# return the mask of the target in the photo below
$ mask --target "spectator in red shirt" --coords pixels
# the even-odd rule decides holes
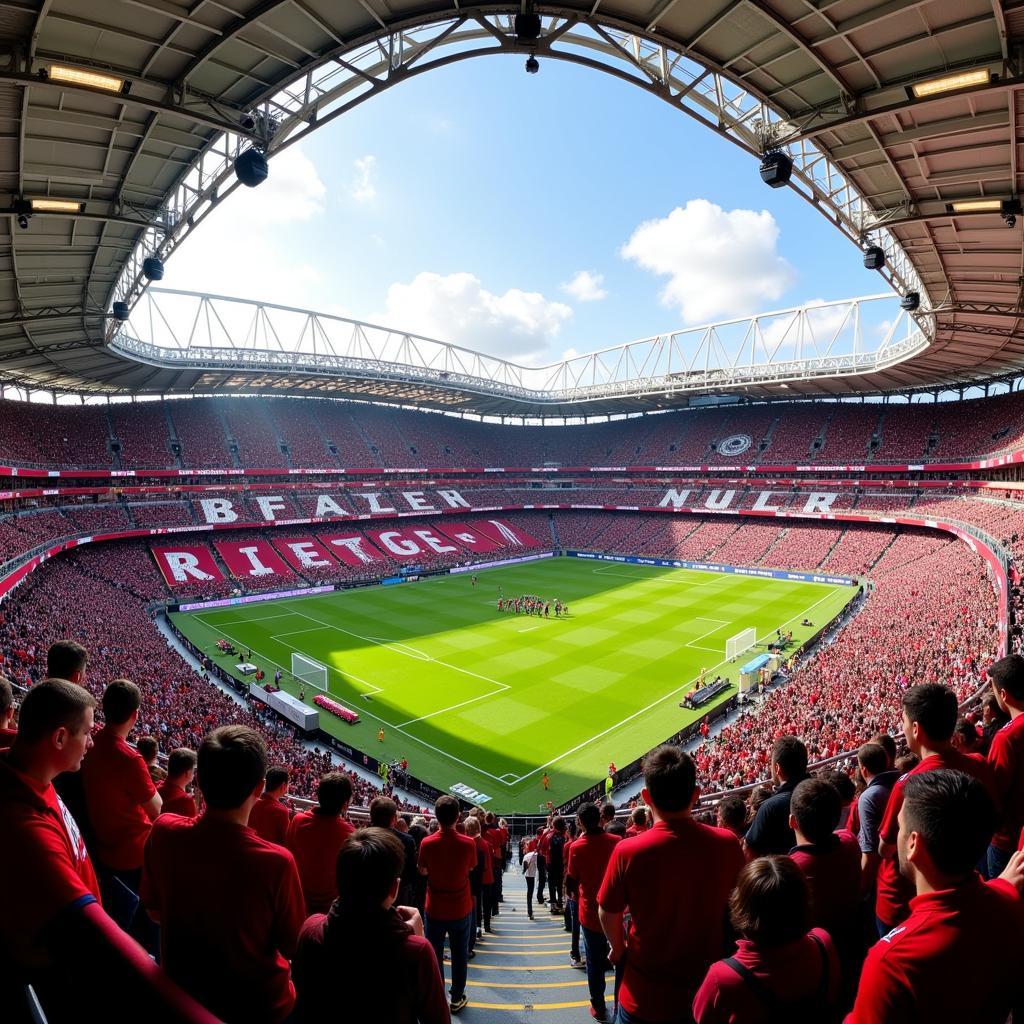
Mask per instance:
[[[295,815],[289,826],[286,844],[294,856],[305,895],[308,914],[326,913],[337,896],[335,868],[339,851],[355,831],[355,827],[342,816],[347,812],[352,793],[351,779],[343,772],[328,772],[320,779],[317,792],[318,807]]]
[[[903,789],[908,779],[937,769],[952,768],[978,778],[989,787],[989,772],[985,762],[961,753],[952,746],[951,738],[958,716],[956,695],[948,687],[935,683],[910,686],[902,696],[904,736],[912,755],[921,759],[917,764],[896,781],[890,794],[879,834],[879,853],[881,858],[876,887],[876,924],[879,936],[884,935],[908,916],[913,889],[906,877],[900,872],[897,857],[898,816],[903,797]]]
[[[561,914],[565,911],[562,905],[564,872],[565,865],[564,850],[566,843],[566,821],[560,816],[556,816],[553,820],[546,848],[547,876],[549,891],[550,914]]]
[[[106,904],[125,928],[134,928],[141,939],[155,952],[155,936],[144,915],[139,914],[137,897],[140,888],[144,849],[153,822],[159,814],[162,802],[143,759],[126,741],[137,720],[141,703],[140,689],[129,680],[117,679],[107,686],[101,699],[106,725],[96,734],[93,746],[82,765],[82,782]]]
[[[108,1020],[134,1019],[143,1005],[150,1020],[215,1024],[214,1019],[172,984],[150,957],[105,914],[100,903],[100,887],[77,825],[51,784],[61,772],[77,772],[91,744],[95,700],[86,690],[63,679],[46,679],[30,689],[21,706],[19,735],[11,748],[0,754],[0,876],[8,880],[0,922],[0,1003],[11,1020],[19,1020],[17,1007],[23,1003],[22,987],[30,982],[51,1021],[73,1020],[82,1017],[82,993],[94,989],[97,976],[105,980],[103,1016]]]
[[[1000,812],[1000,821],[987,852],[988,877],[997,877],[1005,867],[1015,848],[1024,823],[1024,656],[1014,654],[997,661],[988,671],[993,693],[1002,711],[1009,715],[1009,721],[992,736],[987,758],[992,775],[994,793]]]
[[[604,831],[600,824],[600,812],[596,804],[587,801],[578,808],[577,815],[582,834],[570,844],[566,878],[566,891],[576,900],[585,953],[588,985],[591,1004],[591,1016],[598,1021],[607,1021],[605,974],[608,968],[608,943],[601,926],[598,908],[597,896],[613,851],[621,838]]]
[[[732,833],[696,822],[690,812],[698,796],[695,764],[688,754],[673,746],[659,746],[645,758],[643,801],[651,809],[655,824],[650,830],[616,845],[598,894],[600,924],[611,946],[611,962],[623,965],[618,1010],[620,1024],[688,1020],[693,999],[710,964],[724,953],[724,926],[728,899],[744,861],[741,845]],[[623,917],[628,906],[631,915],[628,936],[623,931]]]
[[[205,803],[204,815],[196,820],[170,815],[157,819],[146,847],[141,898],[151,917],[160,925],[161,961],[166,973],[222,1020],[250,1024],[280,1024],[290,1016],[296,999],[288,968],[306,914],[302,888],[291,852],[260,838],[246,823],[262,791],[266,767],[266,748],[263,738],[246,726],[228,725],[207,734],[198,751],[198,784]]]
[[[810,929],[810,894],[803,874],[789,857],[772,855],[753,860],[743,868],[730,899],[730,921],[739,938],[735,955],[712,964],[693,1002],[693,1019],[698,1024],[769,1024],[785,1020],[789,1024],[818,1024],[832,1019],[839,998],[841,967],[830,934],[822,928]]]
[[[481,927],[490,934],[494,876],[494,863],[491,847],[482,837],[480,820],[472,815],[465,821],[465,833],[476,845],[478,857],[476,866],[470,874],[470,883],[474,906],[474,925],[470,928],[468,958],[474,959],[476,939],[482,936]]]
[[[302,929],[292,967],[298,999],[295,1016],[296,1024],[316,1024],[338,1018],[340,992],[346,1018],[355,1021],[380,1021],[389,1024],[448,1024],[450,1017],[443,980],[433,947],[423,936],[423,922],[415,908],[395,905],[403,867],[403,849],[393,830],[373,827],[357,830],[338,855],[336,884],[338,897],[327,915],[317,913],[308,919]]]
[[[821,778],[803,780],[794,790],[791,802],[790,821],[798,842],[789,854],[807,880],[810,894],[810,923],[827,931],[836,945],[845,977],[853,980],[862,956],[860,934],[861,856],[856,838],[846,829],[837,831],[841,813],[841,796],[829,780]]]
[[[746,833],[747,808],[743,799],[738,795],[732,794],[721,799],[716,807],[716,825],[720,828],[733,832],[741,841]]]
[[[478,851],[473,839],[456,831],[460,810],[458,801],[452,796],[442,795],[435,804],[435,818],[439,830],[423,839],[419,849],[418,871],[427,877],[426,912],[426,935],[434,949],[439,964],[443,963],[443,947],[447,935],[451,951],[451,1012],[457,1014],[466,1006],[465,987],[466,983],[470,929],[474,927],[473,904],[469,876],[478,863]]]
[[[968,1021],[1002,1023],[1024,996],[1019,960],[1024,934],[1024,906],[1019,895],[1021,857],[1015,857],[1002,878],[984,883],[975,871],[996,824],[995,808],[983,784],[961,772],[939,768],[905,779],[898,814],[898,865],[915,890],[908,917],[875,945],[867,955],[852,1013],[847,1018],[847,1024],[887,1024],[906,1021]]]
[[[84,683],[88,661],[88,653],[85,647],[73,640],[67,639],[54,642],[47,651],[47,677],[52,678],[60,678],[79,685]]]
[[[0,749],[9,748],[13,743],[17,734],[15,726],[15,711],[13,699],[13,688],[9,680],[0,675]]]
[[[158,764],[159,752],[159,744],[153,736],[141,736],[136,743],[136,748],[146,765],[154,784],[158,786],[166,777],[166,771]]]
[[[264,790],[252,811],[249,825],[261,838],[279,845],[285,845],[291,814],[287,805],[284,801],[289,789],[289,772],[285,766],[275,766],[267,769]]]
[[[197,758],[195,752],[187,748],[178,748],[169,754],[167,776],[157,788],[162,800],[161,815],[170,813],[190,817],[196,817],[197,811],[195,800],[187,790],[192,783],[196,769]]]
[[[638,806],[633,809],[631,813],[631,820],[630,824],[626,829],[626,837],[630,838],[647,830],[649,826],[647,808],[643,806]]]

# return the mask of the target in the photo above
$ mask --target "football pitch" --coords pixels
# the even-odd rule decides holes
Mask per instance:
[[[284,687],[294,694],[299,689],[289,674],[292,652],[304,654],[329,667],[329,695],[358,713],[362,721],[352,726],[321,710],[320,725],[345,743],[385,760],[408,758],[410,772],[444,791],[459,783],[488,796],[487,806],[501,813],[536,812],[547,799],[559,804],[604,778],[610,760],[622,767],[702,714],[677,706],[704,667],[710,680],[720,673],[737,683],[738,669],[755,651],[730,664],[725,659],[726,639],[751,626],[765,642],[779,626],[791,630],[798,642],[832,618],[853,598],[856,588],[560,557],[479,572],[475,588],[468,573],[393,586],[380,586],[171,616],[181,632],[229,673],[239,658],[222,656],[214,644],[221,637],[252,651],[252,659],[271,678],[278,666],[285,672]],[[532,594],[569,604],[569,617],[545,619],[496,611],[499,587],[506,597]],[[543,774],[549,775],[550,791],[543,790]]]

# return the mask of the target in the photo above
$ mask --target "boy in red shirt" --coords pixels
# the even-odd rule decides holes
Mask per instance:
[[[169,755],[166,779],[156,787],[162,801],[161,814],[175,814],[187,817],[194,817],[198,814],[195,800],[187,791],[194,778],[196,766],[196,753],[189,748],[178,748]]]
[[[0,923],[0,1004],[13,1016],[24,999],[23,986],[31,983],[50,1020],[70,1020],[82,1017],[82,995],[100,976],[105,980],[101,1015],[109,1020],[134,1018],[143,1004],[148,1018],[157,1021],[213,1022],[213,1018],[169,981],[148,955],[102,911],[98,882],[76,822],[52,786],[52,779],[62,772],[77,772],[91,744],[95,701],[86,690],[63,679],[46,679],[32,688],[21,705],[19,734],[11,748],[0,754],[0,877],[17,882],[6,887]]]
[[[993,664],[988,672],[993,692],[999,706],[1011,719],[992,736],[987,759],[992,774],[994,794],[1002,816],[987,852],[987,865],[989,878],[998,876],[1005,867],[1016,846],[1018,837],[1024,825],[1024,657],[1015,653]]]
[[[576,900],[586,959],[586,967],[592,1017],[598,1021],[608,1020],[605,999],[605,975],[608,964],[608,942],[602,930],[598,910],[597,895],[613,852],[621,838],[601,829],[599,807],[588,801],[580,806],[577,815],[582,833],[569,847],[566,880],[566,891]]]
[[[285,846],[291,815],[288,805],[284,802],[289,786],[289,772],[283,765],[269,768],[266,774],[264,790],[251,813],[249,825],[262,839]]]
[[[418,871],[427,877],[426,912],[426,936],[433,946],[439,964],[443,963],[443,950],[446,935],[449,940],[451,951],[451,1012],[457,1014],[468,1004],[465,994],[470,930],[475,925],[469,873],[477,866],[478,852],[474,840],[457,832],[455,828],[460,812],[459,802],[453,796],[443,795],[435,803],[435,817],[440,827],[438,831],[424,838],[420,846],[418,861]]]
[[[338,855],[336,881],[339,897],[328,915],[314,914],[304,924],[292,966],[298,998],[295,1016],[297,1024],[321,1024],[339,1017],[339,993],[343,993],[344,1018],[353,1021],[385,1021],[391,1024],[449,1024],[450,1018],[442,977],[433,948],[423,936],[423,923],[415,908],[396,905],[405,854],[395,831],[374,827],[358,830]]]
[[[266,744],[254,730],[237,724],[218,728],[206,736],[198,750],[198,784],[206,805],[203,816],[194,820],[167,814],[154,824],[146,849],[141,899],[152,918],[159,923],[163,967],[171,977],[221,1019],[256,1024],[280,1024],[290,1016],[296,999],[288,968],[305,915],[305,903],[295,861],[288,850],[259,838],[247,825],[250,812],[262,792],[266,765]]]
[[[962,753],[953,747],[951,740],[958,716],[958,706],[955,694],[947,687],[940,684],[920,684],[908,688],[902,696],[904,736],[910,751],[921,759],[915,767],[896,781],[890,794],[879,834],[879,854],[881,858],[876,883],[876,925],[880,936],[884,935],[907,916],[914,889],[900,870],[897,860],[898,815],[903,799],[903,788],[910,778],[943,768],[958,770],[979,779],[988,788],[990,784],[990,773],[985,762]]]
[[[986,848],[996,822],[994,806],[983,784],[962,772],[937,769],[905,779],[898,819],[898,865],[916,892],[907,918],[871,948],[865,963],[853,1010],[846,1024],[887,1024],[898,1021],[954,1021],[1003,1022],[1024,996],[1024,979],[1019,966],[1020,947],[1024,939],[1024,910],[1019,891],[1022,882],[1021,857],[1015,857],[1002,877],[985,884],[974,870]]]
[[[325,774],[319,781],[317,793],[318,807],[298,814],[292,819],[285,843],[294,856],[305,895],[308,914],[326,913],[337,896],[335,870],[338,853],[355,830],[354,826],[342,817],[347,811],[352,794],[351,780],[345,773],[336,771]]]
[[[620,1024],[685,1020],[708,967],[725,952],[724,927],[728,899],[745,860],[740,843],[732,832],[700,824],[690,814],[698,795],[694,761],[680,749],[666,745],[657,748],[645,758],[643,800],[651,810],[655,825],[640,835],[621,841],[613,851],[598,897],[600,924],[611,946],[611,962],[623,965],[617,1018]],[[631,913],[628,938],[622,927],[626,907]]]

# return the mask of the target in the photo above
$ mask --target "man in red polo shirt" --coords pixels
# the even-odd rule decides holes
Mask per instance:
[[[910,904],[910,915],[872,948],[865,962],[853,1010],[846,1024],[885,1024],[908,1021],[954,1021],[1003,1022],[1024,997],[1024,979],[1019,962],[1024,935],[1024,905],[1020,899],[1021,857],[1015,858],[1002,878],[984,883],[974,869],[984,853],[997,819],[992,802],[982,783],[956,770],[936,769],[905,779],[898,819],[898,864],[916,892]]]
[[[17,735],[15,724],[15,711],[13,699],[13,688],[11,682],[4,677],[0,675],[0,749],[9,748],[13,743]]]
[[[267,769],[264,790],[252,811],[249,825],[262,839],[285,846],[288,829],[291,819],[291,813],[285,800],[289,786],[289,770],[282,766],[275,766]]]
[[[1000,708],[1010,716],[1010,720],[993,735],[987,757],[992,776],[995,796],[1001,814],[1000,821],[987,852],[988,877],[995,877],[1000,874],[1016,847],[1018,838],[1024,825],[1024,657],[1016,653],[998,661],[988,671],[993,693]]]
[[[187,791],[193,780],[196,768],[196,752],[187,748],[177,748],[168,756],[167,778],[157,786],[162,801],[161,814],[175,814],[193,818],[198,814],[195,800]]]
[[[989,771],[985,762],[962,753],[953,747],[951,740],[958,716],[957,700],[952,690],[940,684],[919,684],[906,689],[902,697],[904,735],[909,749],[921,759],[917,766],[896,781],[890,794],[879,833],[879,854],[881,858],[876,883],[876,924],[880,937],[906,918],[913,889],[900,871],[897,859],[898,814],[903,798],[903,789],[909,778],[943,768],[958,770],[977,778],[989,787]]]
[[[608,966],[608,942],[602,930],[598,911],[597,896],[613,851],[621,838],[603,830],[600,823],[600,811],[596,804],[587,801],[576,811],[582,834],[572,842],[569,848],[566,881],[567,892],[576,900],[586,959],[587,978],[593,1018],[598,1021],[607,1021],[605,974]]]
[[[86,805],[95,843],[95,853],[104,890],[105,901],[113,916],[126,928],[130,927],[155,953],[156,937],[146,918],[137,911],[144,848],[153,822],[159,814],[162,804],[143,757],[125,741],[135,725],[141,701],[140,691],[134,683],[120,678],[108,685],[101,700],[106,725],[96,734],[93,747],[82,764],[82,781]]]
[[[334,771],[326,774],[320,779],[317,792],[318,804],[316,808],[297,814],[290,823],[286,840],[286,845],[295,858],[305,896],[308,914],[326,913],[337,896],[336,879],[337,854],[355,831],[354,826],[342,817],[347,812],[352,793],[352,782],[344,772]]]
[[[110,1020],[134,1018],[143,1004],[149,1020],[214,1024],[214,1019],[175,986],[144,951],[105,914],[99,902],[99,885],[76,823],[51,784],[54,777],[63,772],[77,772],[92,741],[94,699],[86,690],[63,679],[46,679],[32,688],[22,704],[18,739],[0,758],[0,877],[13,881],[5,889],[4,910],[0,917],[0,1004],[12,1020],[19,1020],[18,1007],[24,1003],[23,985],[31,984],[51,1021],[73,1020],[82,1017],[82,993],[94,987],[97,976],[105,980],[102,1015]]]
[[[790,824],[798,842],[789,854],[806,878],[810,895],[810,926],[825,929],[833,939],[842,964],[844,977],[853,978],[862,956],[860,905],[861,889],[861,854],[856,837],[847,830],[836,831],[841,813],[841,797],[833,785],[823,778],[810,778],[799,783],[793,793],[790,806]]]
[[[198,784],[206,805],[203,816],[194,820],[168,814],[155,822],[146,849],[141,898],[151,917],[159,923],[163,967],[175,981],[221,1019],[256,1024],[280,1024],[290,1016],[296,999],[288,968],[305,915],[305,903],[295,862],[290,851],[261,839],[247,825],[249,815],[262,790],[266,766],[266,743],[252,728],[231,724],[207,734],[198,751]]]
[[[426,912],[426,936],[433,946],[439,964],[443,964],[443,950],[446,935],[451,949],[451,1012],[456,1015],[467,1005],[465,990],[468,963],[469,931],[475,925],[470,880],[470,874],[477,865],[478,853],[474,840],[455,831],[461,808],[453,796],[443,795],[435,803],[435,817],[440,827],[438,831],[422,839],[418,859],[418,871],[427,877]]]
[[[698,795],[694,761],[680,749],[666,745],[657,748],[645,758],[643,800],[651,810],[655,824],[641,835],[623,840],[614,848],[598,897],[600,924],[611,946],[611,961],[623,965],[618,1010],[620,1023],[688,1021],[693,1000],[710,964],[725,954],[724,927],[728,898],[745,860],[741,846],[734,833],[697,823],[690,814]],[[623,930],[623,915],[628,906],[631,915],[628,937]]]

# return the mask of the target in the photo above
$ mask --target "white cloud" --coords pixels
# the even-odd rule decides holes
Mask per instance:
[[[486,289],[478,278],[466,271],[444,275],[422,271],[409,283],[393,283],[388,290],[385,310],[369,318],[374,322],[519,361],[538,362],[550,356],[549,346],[572,314],[572,308],[562,303],[550,300],[540,293],[511,288],[499,295]]]
[[[306,223],[324,214],[327,189],[312,162],[296,144],[270,160],[268,180],[253,190],[240,185],[220,206],[213,210],[168,262],[163,283],[169,287],[271,301],[325,310],[321,298],[327,278],[321,267],[282,252],[282,236],[292,225]],[[279,230],[267,231],[267,225],[274,225]]]
[[[739,209],[727,211],[706,199],[694,199],[673,210],[667,217],[641,223],[621,250],[621,255],[647,270],[669,278],[660,296],[663,305],[677,308],[685,322],[691,324],[754,312],[768,302],[775,302],[795,280],[794,268],[777,253],[779,227],[770,212]]]
[[[580,270],[569,282],[562,285],[561,289],[579,302],[590,302],[599,301],[607,297],[607,292],[603,287],[603,275],[584,270]]]
[[[369,202],[376,198],[377,193],[375,180],[376,174],[376,157],[372,155],[366,155],[354,161],[355,175],[350,190],[351,197],[358,202],[362,203]]]

